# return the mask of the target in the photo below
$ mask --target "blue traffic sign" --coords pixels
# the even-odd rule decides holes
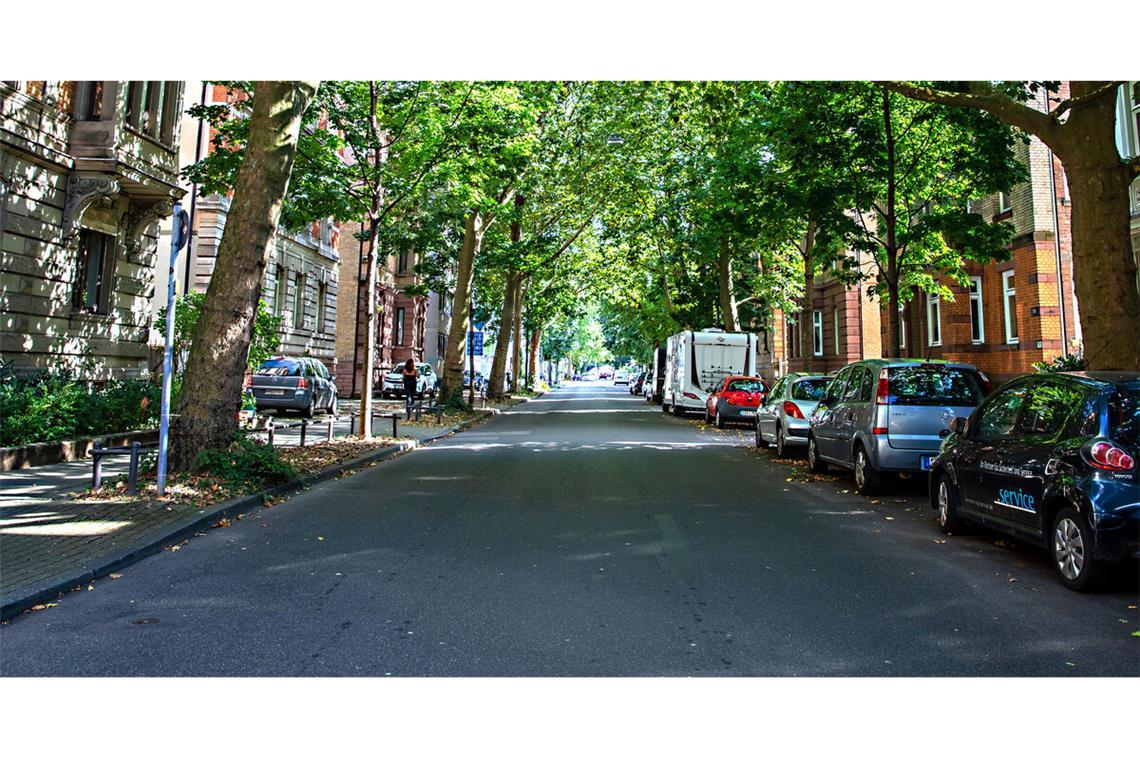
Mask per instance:
[[[471,349],[472,355],[479,356],[483,356],[483,350],[484,332],[472,332],[471,334]]]

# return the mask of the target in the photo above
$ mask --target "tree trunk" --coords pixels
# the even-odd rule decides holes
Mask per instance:
[[[1085,358],[1088,369],[1140,371],[1140,294],[1138,290],[1136,253],[1132,246],[1130,226],[1129,189],[1134,173],[1120,158],[1115,145],[1115,97],[1102,97],[1073,112],[1063,128],[1064,138],[1057,152],[1065,167],[1072,201],[1071,217],[1074,287],[1080,306]],[[1078,97],[1104,83],[1073,82],[1071,95]]]
[[[522,276],[516,271],[511,271],[508,275],[504,288],[503,304],[501,310],[492,366],[487,388],[488,399],[498,401],[505,397],[505,376],[507,364],[507,355],[511,347],[511,338],[514,321],[515,305]]]
[[[241,403],[243,382],[264,275],[292,170],[302,116],[316,93],[318,82],[266,81],[255,83],[248,142],[234,188],[233,199],[199,321],[196,326],[172,426],[171,469],[188,470],[201,450],[228,447],[237,429],[237,416]]]
[[[467,357],[467,335],[469,327],[469,304],[476,257],[480,248],[485,230],[483,214],[473,210],[466,219],[464,237],[459,256],[445,359],[443,375],[441,379],[442,392],[441,398],[446,399],[462,393],[463,385],[462,379]]]
[[[523,341],[522,326],[522,316],[525,300],[525,295],[527,287],[527,280],[521,279],[517,289],[514,308],[513,335],[512,370],[510,388],[510,393],[517,393],[519,385],[520,372],[522,367]]]
[[[812,313],[814,304],[814,247],[816,228],[814,221],[808,223],[802,254],[805,270],[804,280],[805,284],[802,313],[807,317],[800,320],[799,327],[801,331],[801,346],[810,346],[810,350],[802,351],[804,371],[809,373],[813,371],[814,343],[814,325]],[[806,329],[812,332],[805,341],[803,333]]]
[[[542,330],[541,328],[536,328],[532,330],[530,338],[528,356],[528,368],[527,375],[533,385],[538,381],[537,368],[537,358],[540,345]]]
[[[900,274],[898,266],[898,252],[896,230],[896,175],[895,144],[892,127],[890,93],[885,87],[882,92],[887,161],[887,193],[885,222],[887,238],[885,249],[887,260],[887,275],[889,295],[888,302],[888,335],[887,356],[893,358],[901,357],[900,336],[901,321],[899,307],[899,292]]]
[[[729,332],[736,332],[739,328],[738,314],[734,288],[732,262],[728,240],[726,238],[722,240],[718,261],[718,271],[720,306],[725,330]]]
[[[372,421],[375,367],[376,363],[378,310],[377,295],[379,262],[378,249],[378,227],[376,216],[378,212],[379,200],[378,196],[374,196],[372,220],[370,220],[367,262],[368,269],[365,322],[366,327],[365,334],[358,434],[365,439],[372,438]]]

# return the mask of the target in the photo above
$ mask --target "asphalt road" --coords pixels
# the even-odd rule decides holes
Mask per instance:
[[[499,415],[480,427],[350,477],[331,482],[139,563],[43,611],[28,613],[0,627],[0,675],[197,676],[779,676],[1066,676],[1140,676],[1138,579],[1126,571],[1108,591],[1084,596],[1064,590],[1037,549],[984,532],[946,538],[939,533],[916,485],[903,485],[873,501],[854,495],[846,479],[808,480],[798,468],[752,449],[750,430],[720,431],[666,415],[620,388],[577,384]]]

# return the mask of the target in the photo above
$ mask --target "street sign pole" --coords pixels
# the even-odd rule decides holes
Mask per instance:
[[[474,359],[474,332],[473,309],[473,290],[472,296],[469,302],[469,333],[468,338],[469,368],[469,376],[470,382],[468,398],[469,406],[474,407],[475,380]]]
[[[164,496],[167,467],[167,459],[169,443],[169,415],[172,375],[172,360],[175,318],[175,270],[178,253],[185,244],[189,226],[186,213],[178,201],[174,206],[172,223],[166,318],[166,330],[164,355],[157,479],[157,491],[159,496]]]

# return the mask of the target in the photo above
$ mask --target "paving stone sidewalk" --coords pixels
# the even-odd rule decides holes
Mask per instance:
[[[150,503],[116,498],[78,501],[68,496],[91,486],[92,461],[90,459],[0,474],[0,596],[6,603],[25,592],[119,554],[151,537],[157,539],[209,513],[215,506],[173,505],[157,508]],[[421,442],[450,432],[456,426],[406,423],[400,418],[399,438]],[[127,457],[106,459],[103,468],[105,481],[126,473]],[[299,430],[277,431],[274,443],[279,446],[296,446],[299,442]],[[343,419],[334,425],[337,439],[349,434],[348,403],[340,409]],[[306,443],[312,446],[326,440],[318,421]],[[516,400],[502,404],[488,404],[486,408],[493,412],[520,402]],[[392,431],[380,424],[375,431],[379,436]]]

